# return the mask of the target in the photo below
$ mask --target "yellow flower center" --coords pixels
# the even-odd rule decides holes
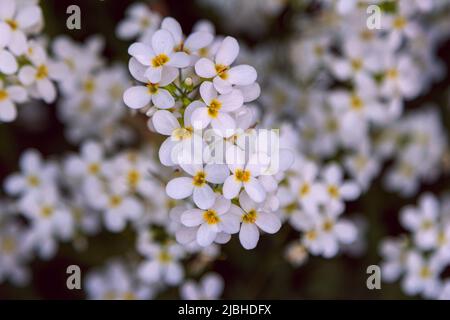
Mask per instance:
[[[4,238],[1,244],[1,252],[3,252],[7,254],[10,253],[14,252],[16,249],[16,244],[13,238],[9,237],[5,237],[7,238]]]
[[[205,185],[206,183],[206,175],[204,171],[200,171],[196,173],[196,174],[193,178],[193,185],[197,187],[201,187]]]
[[[301,197],[303,197],[307,195],[308,193],[309,195],[310,189],[311,189],[309,184],[305,183],[299,188],[299,193]]]
[[[6,19],[5,22],[10,26],[12,30],[16,30],[18,27],[18,23],[14,20],[10,19]]]
[[[305,236],[307,240],[311,241],[315,241],[313,240],[317,239],[317,232],[315,230],[311,230],[307,232],[306,232]]]
[[[49,206],[46,206],[42,207],[40,212],[41,216],[45,218],[49,218],[51,215],[52,217],[52,215],[54,211],[53,207]]]
[[[350,100],[351,108],[356,111],[361,110],[363,108],[364,104],[361,98],[356,95],[353,95]]]
[[[147,83],[147,85],[146,85],[148,89],[149,94],[156,94],[158,92],[159,84]]]
[[[242,217],[242,221],[245,223],[255,223],[255,222],[257,218],[257,214],[256,210],[253,209],[243,215]]]
[[[420,277],[424,279],[430,278],[432,275],[432,273],[429,267],[427,266],[423,266],[420,270]]]
[[[0,90],[0,101],[3,101],[7,99],[8,98],[8,94],[6,90]]]
[[[33,175],[27,177],[27,182],[30,186],[35,187],[39,185],[40,183],[40,181],[38,177]]]
[[[165,54],[159,54],[153,58],[151,62],[152,66],[156,68],[156,67],[160,67],[166,64],[170,60],[168,56]]]
[[[48,70],[47,66],[43,65],[41,65],[37,68],[36,77],[36,78],[40,80],[48,77]]]
[[[251,175],[250,171],[246,170],[238,169],[235,172],[235,179],[240,182],[246,183],[250,181]]]
[[[388,78],[393,79],[397,79],[398,77],[398,70],[394,68],[390,68],[392,69],[387,70],[386,75]]]
[[[339,197],[340,193],[339,194],[339,190],[336,185],[331,185],[329,186],[328,187],[328,192],[332,198],[336,198],[335,199]]]
[[[229,67],[224,65],[218,64],[216,64],[215,67],[216,71],[218,76],[224,80],[226,80],[228,77],[228,73]]]
[[[121,197],[117,195],[114,195],[110,197],[109,201],[110,207],[115,208],[119,206],[122,202],[123,201],[122,197]]]
[[[351,61],[351,65],[353,69],[353,70],[357,71],[361,70],[363,65],[363,61],[360,59],[354,59]]]
[[[170,254],[166,251],[161,251],[158,257],[159,261],[163,263],[168,263],[172,261],[172,258]]]
[[[422,221],[421,228],[424,230],[428,230],[432,228],[433,226],[433,222],[431,220],[425,219],[427,220]]]
[[[83,85],[83,88],[85,92],[90,93],[94,92],[96,86],[95,85],[95,81],[91,79],[87,80],[86,80]]]
[[[398,29],[402,29],[406,27],[407,21],[404,17],[400,16],[395,18],[393,24],[394,28]]]
[[[208,107],[208,114],[211,118],[215,118],[217,117],[222,106],[222,103],[216,99],[213,99]]]
[[[88,172],[93,175],[95,175],[99,173],[100,169],[100,167],[98,163],[91,163],[88,167]]]
[[[175,129],[172,133],[172,137],[177,141],[178,141],[191,138],[193,130],[191,127],[186,127],[188,128],[179,128]]]
[[[208,223],[206,224],[212,225],[216,224],[220,222],[220,219],[216,211],[210,209],[210,210],[205,211],[203,215],[204,220]]]
[[[327,219],[328,220],[325,220],[322,226],[322,227],[325,232],[329,232],[333,230],[334,224],[335,223],[331,220]]]
[[[127,177],[128,184],[133,188],[135,188],[137,185],[140,179],[140,174],[137,170],[133,169],[129,171]]]
[[[209,51],[207,47],[203,47],[205,48],[201,48],[198,52],[199,56],[204,57],[206,57],[208,55]]]

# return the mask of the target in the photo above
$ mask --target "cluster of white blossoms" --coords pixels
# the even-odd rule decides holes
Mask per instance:
[[[420,295],[426,298],[450,300],[450,278],[444,278],[443,272],[450,266],[450,202],[448,196],[440,199],[429,193],[422,195],[417,206],[409,206],[402,209],[400,216],[400,223],[406,232],[399,237],[386,239],[380,246],[380,250],[383,260],[381,267],[383,280],[387,282],[392,282],[402,278],[402,288],[407,295]]]
[[[50,44],[52,59],[47,55],[45,42],[35,37],[44,23],[37,1],[0,0],[0,121],[12,121],[16,116],[15,104],[24,102],[30,97],[53,102],[59,92],[56,112],[64,127],[66,137],[79,151],[44,158],[37,150],[25,150],[18,161],[18,171],[7,176],[2,185],[6,198],[0,201],[0,283],[7,280],[22,285],[30,280],[29,264],[34,258],[49,259],[56,256],[59,244],[68,243],[81,253],[106,234],[130,245],[84,278],[88,299],[149,299],[164,296],[166,290],[177,286],[183,299],[218,299],[227,284],[214,270],[214,262],[227,256],[222,249],[235,236],[241,255],[257,249],[260,239],[282,242],[277,259],[285,258],[296,268],[305,263],[309,255],[331,258],[343,252],[351,254],[364,248],[364,229],[369,227],[361,216],[349,215],[347,204],[366,194],[380,177],[386,190],[404,197],[414,197],[423,183],[432,183],[443,174],[448,147],[440,106],[427,105],[408,110],[408,102],[427,93],[434,82],[446,76],[435,52],[439,44],[450,36],[449,17],[450,1],[417,0],[381,1],[323,0],[292,2],[269,0],[197,1],[202,4],[220,7],[225,28],[233,21],[233,31],[260,39],[251,49],[233,37],[217,35],[212,22],[201,20],[186,35],[175,18],[163,17],[144,3],[132,4],[115,30],[121,40],[130,40],[128,68],[122,63],[109,64],[102,56],[104,42],[98,35],[78,44],[65,36],[54,38]],[[423,196],[418,208],[407,208],[401,215],[402,226],[411,234],[383,245],[382,254],[386,261],[382,273],[386,280],[395,280],[403,274],[406,294],[422,293],[427,298],[450,298],[450,283],[438,277],[449,263],[450,225],[448,201],[441,204],[432,195]],[[373,3],[379,4],[382,16],[380,29],[368,29],[366,8]],[[275,22],[293,33],[274,40],[264,38]]]
[[[54,81],[62,78],[65,72],[64,66],[56,62],[48,56],[44,40],[38,37],[43,25],[43,18],[41,10],[36,1],[0,0],[0,122],[10,122],[15,120],[17,116],[17,105],[22,104],[31,99],[41,99],[47,103],[53,102],[56,98],[56,90]]]

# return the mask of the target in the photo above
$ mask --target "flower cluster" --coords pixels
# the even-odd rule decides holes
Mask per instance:
[[[421,196],[417,206],[409,206],[402,209],[400,216],[400,222],[406,233],[396,238],[389,238],[382,242],[380,250],[383,258],[382,267],[382,276],[385,281],[392,282],[402,277],[402,288],[407,295],[421,295],[426,298],[450,299],[450,278],[443,279],[442,274],[450,264],[450,217],[449,213],[450,203],[448,198],[440,200],[433,195],[428,193]]]
[[[41,9],[35,1],[1,0],[0,6],[0,122],[10,122],[16,119],[17,115],[16,105],[24,103],[31,98],[44,100],[47,104],[53,102],[56,96],[55,80],[60,80],[64,75],[65,71],[64,66],[56,62],[48,56],[44,42],[38,37],[43,25],[43,18]]]

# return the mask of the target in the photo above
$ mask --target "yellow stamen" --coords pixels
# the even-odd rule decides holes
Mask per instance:
[[[194,186],[199,187],[201,187],[205,185],[206,183],[206,175],[204,171],[200,171],[196,173],[196,174],[193,178],[193,182]]]
[[[220,219],[218,215],[215,210],[210,209],[210,210],[205,211],[203,215],[204,220],[208,223],[206,224],[212,225],[216,224],[220,222]]]
[[[250,210],[250,211],[243,215],[242,217],[242,221],[245,223],[255,223],[255,222],[257,218],[257,214],[256,210]]]
[[[251,175],[250,171],[246,170],[238,169],[235,172],[235,179],[240,182],[246,183],[250,181]]]
[[[48,77],[48,69],[45,65],[41,65],[37,68],[36,77],[36,78],[40,80]]]
[[[229,67],[224,65],[218,64],[216,64],[215,67],[216,71],[218,76],[224,80],[226,80],[228,77],[228,73]]]
[[[166,64],[170,60],[168,56],[165,54],[159,54],[153,58],[151,62],[152,66],[156,68],[156,67],[160,67]]]

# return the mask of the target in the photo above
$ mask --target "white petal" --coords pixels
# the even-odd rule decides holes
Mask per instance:
[[[212,244],[214,240],[216,237],[217,233],[216,229],[212,228],[207,224],[202,224],[198,230],[197,233],[197,241],[200,246],[206,247]]]
[[[0,72],[1,72],[8,75],[12,74],[16,72],[18,68],[18,65],[16,60],[14,56],[9,52],[5,50],[0,49]]]
[[[161,162],[164,166],[172,166],[176,163],[172,160],[176,160],[172,157],[172,151],[174,147],[178,142],[177,141],[173,141],[171,137],[168,137],[161,145],[159,151],[159,158]]]
[[[182,40],[183,35],[181,26],[180,25],[177,20],[171,17],[168,17],[164,18],[161,24],[161,29],[163,29],[169,31],[172,36],[175,43],[176,44],[180,43]]]
[[[266,197],[266,193],[264,189],[256,178],[252,177],[251,177],[249,182],[245,183],[244,182],[244,187],[251,199],[258,203],[264,201]]]
[[[184,52],[177,52],[171,55],[170,54],[170,59],[167,65],[170,66],[178,68],[182,68],[187,67],[190,63],[190,57]]]
[[[225,180],[223,188],[223,193],[224,197],[228,199],[232,199],[236,197],[239,193],[240,190],[242,186],[242,182],[237,181],[234,175],[231,175]]]
[[[200,209],[204,209],[205,210],[211,208],[214,204],[216,197],[216,195],[208,184],[204,186],[198,189],[198,187],[194,188],[193,194],[193,198],[194,202]]]
[[[245,249],[250,250],[255,248],[258,242],[259,238],[259,233],[258,228],[254,225],[256,224],[246,223],[242,223],[241,229],[239,234],[239,238],[242,245]]]
[[[0,22],[0,49],[2,49],[8,45],[10,41],[12,34],[10,26],[4,22]]]
[[[252,67],[248,65],[240,65],[230,69],[228,72],[228,78],[227,80],[231,83],[235,85],[239,85],[244,86],[249,85],[255,82],[257,77],[257,73],[255,69]]]
[[[0,102],[0,121],[6,122],[10,122],[16,119],[17,115],[17,111],[15,105],[9,100],[5,100],[7,101]]]
[[[278,232],[281,227],[281,223],[279,218],[274,214],[272,213],[260,212],[257,217],[256,222],[255,220],[256,225],[264,231],[270,234],[274,234],[274,233]]]
[[[40,22],[42,15],[42,13],[40,7],[35,5],[31,5],[33,6],[28,6],[22,9],[21,9],[16,18],[16,20],[18,24],[21,29],[26,29],[32,27],[36,25]]]
[[[215,63],[223,65],[228,66],[232,64],[236,58],[239,52],[239,45],[236,39],[228,36],[224,39],[219,48],[215,58]]]
[[[236,215],[229,213],[231,214],[225,214],[220,217],[221,221],[220,224],[221,230],[227,233],[232,234],[236,233],[239,231],[240,223],[240,217]]]
[[[215,77],[217,72],[216,71],[214,63],[210,60],[206,58],[201,58],[196,62],[195,67],[195,71],[197,75],[203,78],[207,78],[207,79]]]
[[[241,107],[243,104],[243,98],[242,93],[238,90],[232,90],[229,94],[225,94],[220,96],[218,99],[222,104],[222,108],[221,110],[228,112],[234,111]]]
[[[185,211],[181,216],[181,221],[185,226],[190,227],[195,227],[203,223],[203,211],[198,209],[192,209]]]
[[[10,98],[12,100],[15,102],[22,103],[26,101],[27,97],[27,91],[22,86],[18,86],[14,85],[7,88],[7,91]]]
[[[143,86],[136,86],[128,89],[124,92],[123,99],[125,104],[129,107],[133,109],[138,109],[142,108],[146,106],[150,103],[151,98],[151,94],[149,92],[148,88]]]
[[[347,200],[354,200],[358,197],[360,193],[360,189],[358,185],[356,183],[346,182],[341,186],[340,190],[344,199]]]
[[[19,74],[18,76],[20,81],[25,85],[27,86],[32,84],[35,81],[36,73],[37,72],[35,68],[30,66],[25,66],[20,69]]]
[[[219,93],[224,94],[230,93],[232,90],[232,85],[228,80],[224,80],[221,78],[217,76],[215,78],[214,76],[213,83],[215,88]]]
[[[257,208],[257,203],[249,197],[249,196],[246,192],[242,192],[239,196],[239,203],[241,207],[245,212],[249,212],[252,210],[256,210]]]
[[[200,95],[201,97],[207,105],[211,105],[210,104],[212,100],[217,98],[217,93],[211,81],[206,81],[202,83],[200,87]]]
[[[134,43],[128,48],[128,53],[132,56],[140,63],[145,66],[149,66],[151,63],[152,58],[154,57],[154,53],[152,49],[150,47],[143,43],[137,42],[138,43]]]
[[[166,110],[159,110],[153,115],[152,120],[155,130],[159,133],[165,135],[171,135],[174,130],[181,127],[178,121],[172,113]]]
[[[230,174],[229,168],[226,165],[222,164],[207,164],[204,169],[206,174],[206,180],[209,182],[216,184],[220,184],[224,183],[225,180]]]
[[[171,108],[175,105],[175,101],[173,97],[167,90],[163,89],[158,89],[157,93],[153,95],[152,100],[155,106],[161,109],[167,109]]]
[[[147,77],[145,77],[145,73],[147,69],[147,67],[141,64],[136,58],[132,57],[129,61],[128,67],[131,74],[135,79],[141,82],[146,83],[147,81]]]
[[[217,117],[212,119],[211,122],[212,128],[213,128],[219,131],[223,137],[227,138],[231,136],[235,133],[236,124],[234,119],[233,118],[233,117],[226,113],[219,113]]]
[[[161,80],[163,68],[161,67],[156,67],[149,66],[151,67],[148,67],[145,73],[145,77],[152,83],[157,83]]]
[[[192,114],[191,121],[192,126],[196,129],[203,129],[207,127],[211,121],[211,119],[208,114],[208,110],[205,106],[204,108],[199,108],[195,110]]]
[[[37,80],[37,86],[38,92],[39,92],[46,103],[52,103],[56,98],[56,89],[53,83],[48,79]]]
[[[13,0],[4,0],[0,1],[0,19],[2,20],[11,19],[13,18],[16,11],[16,4],[17,2]]]
[[[152,47],[156,55],[157,54],[168,54],[173,51],[174,45],[175,45],[174,40],[170,32],[166,30],[161,29],[157,31],[156,31],[152,37]]]
[[[168,196],[174,199],[182,199],[186,198],[192,194],[194,186],[193,186],[191,178],[183,177],[179,177],[181,178],[177,178],[170,180],[166,187],[166,192]]]
[[[212,42],[214,37],[211,33],[207,32],[198,31],[191,34],[186,40],[184,44],[185,47],[192,51],[196,51],[202,48],[208,47],[211,42]]]

